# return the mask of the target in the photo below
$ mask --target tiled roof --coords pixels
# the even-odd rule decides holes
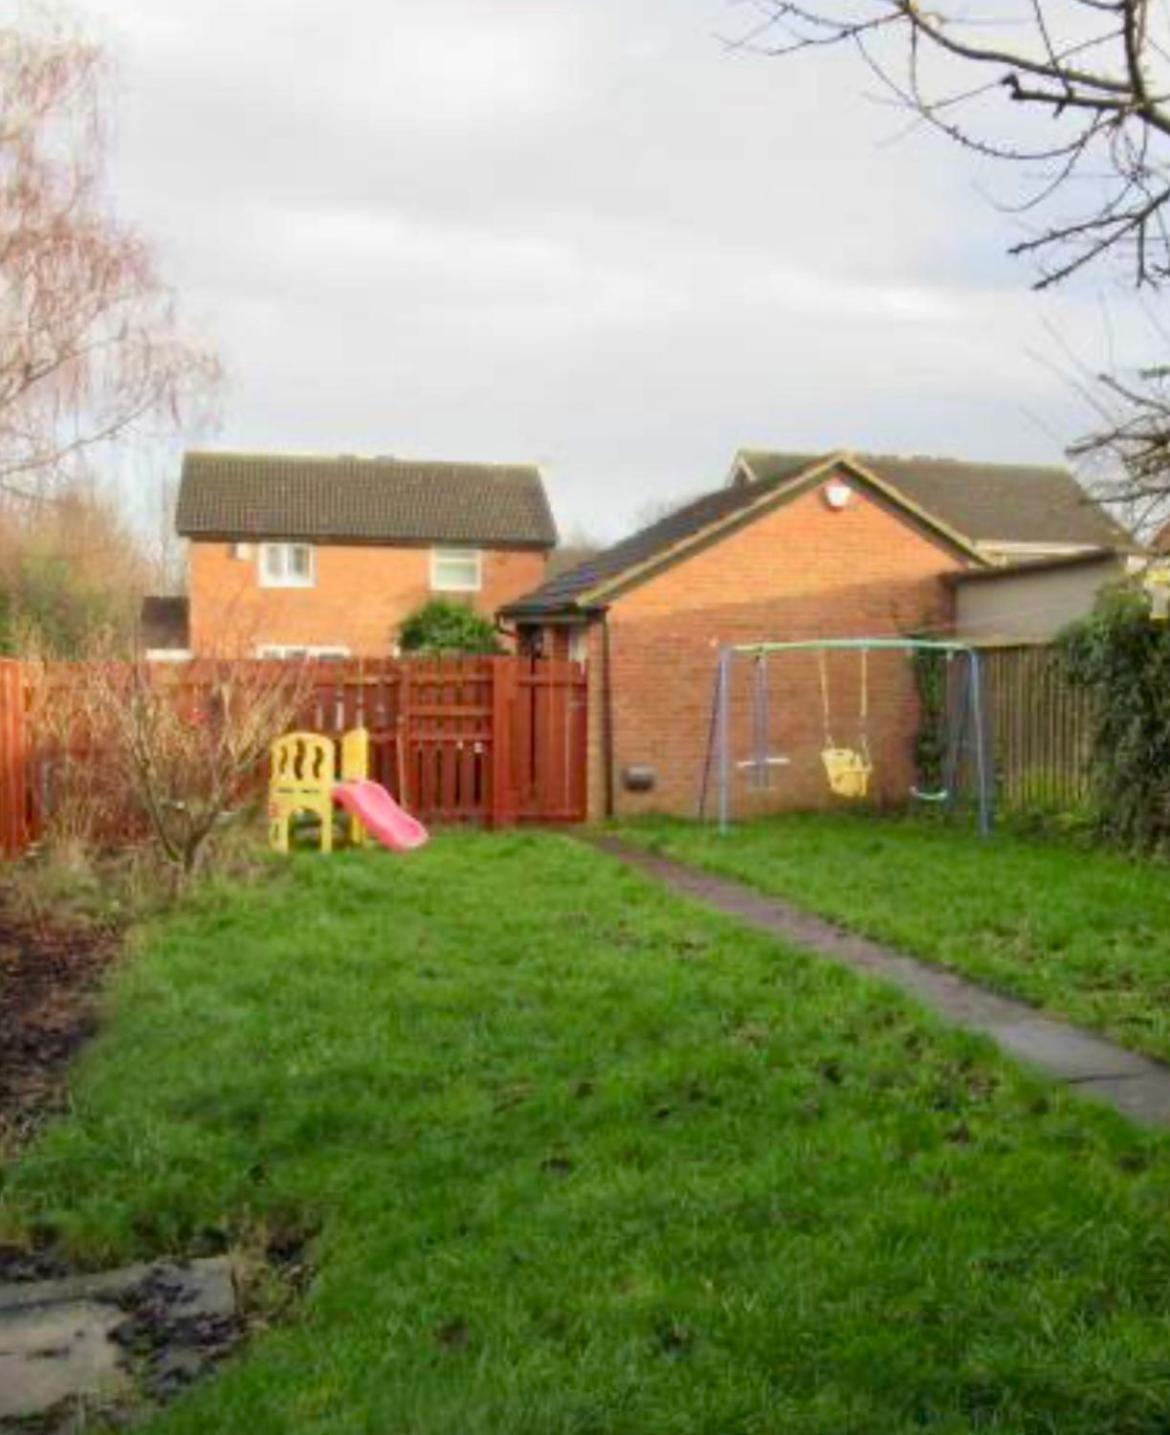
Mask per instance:
[[[988,464],[936,458],[907,458],[858,454],[855,461],[901,493],[912,504],[968,542],[1063,543],[1105,546],[1131,542],[1130,536],[1087,497],[1070,472],[1062,468]],[[737,472],[750,481],[734,482],[700,498],[545,583],[503,610],[509,619],[574,609],[598,586],[665,555],[678,545],[727,519],[821,463],[831,455],[744,450],[737,456]]]
[[[984,463],[932,457],[856,454],[858,462],[918,506],[976,544],[1015,543],[1048,543],[1105,546],[1132,541],[1129,534],[1089,497],[1070,471],[1064,467]],[[795,473],[817,461],[818,456],[745,449],[738,455],[760,482]]]
[[[653,558],[688,537],[745,507],[760,496],[760,489],[751,491],[744,487],[728,487],[703,496],[578,565],[553,577],[532,593],[509,605],[504,611],[510,616],[519,616],[528,611],[542,612],[571,606],[577,598],[607,579],[614,578],[627,570]]]
[[[379,458],[245,454],[201,451],[185,455],[176,516],[177,531],[188,538],[332,540],[373,543],[449,542],[493,546],[549,547],[556,541],[556,532],[539,470],[533,466],[413,461]]]

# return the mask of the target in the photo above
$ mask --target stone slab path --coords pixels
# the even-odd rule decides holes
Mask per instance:
[[[1106,1104],[1138,1123],[1161,1127],[1170,1126],[1170,1067],[1128,1050],[1099,1035],[1041,1014],[1029,1004],[996,994],[946,970],[850,932],[816,916],[736,882],[604,836],[594,842],[602,850],[639,869],[676,891],[777,937],[832,960],[894,983],[952,1025],[984,1033],[1009,1055]]]
[[[36,1431],[79,1432],[89,1428],[87,1412],[91,1405],[114,1408],[135,1397],[135,1383],[127,1366],[128,1348],[139,1344],[145,1326],[155,1387],[167,1381],[180,1386],[205,1368],[197,1347],[212,1332],[237,1319],[237,1298],[233,1266],[229,1257],[211,1257],[178,1266],[164,1262],[44,1281],[0,1284],[0,1432],[26,1430],[34,1417]]]

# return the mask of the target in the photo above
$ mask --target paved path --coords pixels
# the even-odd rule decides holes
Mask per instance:
[[[1102,1037],[1040,1013],[1025,1003],[995,994],[950,972],[854,934],[779,900],[737,883],[626,844],[615,838],[601,837],[595,845],[661,881],[668,887],[784,940],[838,962],[893,982],[951,1024],[985,1033],[1005,1052],[1115,1109],[1135,1121],[1152,1126],[1170,1126],[1170,1067],[1127,1050]]]

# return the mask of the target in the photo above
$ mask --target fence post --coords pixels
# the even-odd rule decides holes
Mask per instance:
[[[492,796],[490,824],[494,829],[510,825],[516,820],[512,764],[512,721],[517,687],[516,657],[509,655],[495,657],[490,660],[492,673]]]
[[[0,839],[0,851],[9,856],[19,855],[29,842],[29,805],[25,710],[26,696],[26,674],[23,665],[7,659],[3,665],[3,729],[0,735],[3,745],[3,833]]]

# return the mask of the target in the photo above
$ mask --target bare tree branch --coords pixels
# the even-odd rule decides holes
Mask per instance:
[[[1165,224],[1170,178],[1170,14],[1151,0],[1005,0],[996,18],[979,20],[977,8],[957,0],[939,0],[929,9],[915,0],[758,0],[753,7],[762,20],[743,44],[782,56],[832,47],[853,47],[902,104],[953,141],[985,157],[1043,168],[1033,194],[1015,211],[1047,210],[1051,216],[1039,232],[1013,246],[1012,253],[1033,257],[1042,265],[1038,287],[1056,284],[1110,253],[1120,257],[1135,283],[1157,286],[1170,277],[1170,239]],[[992,103],[996,94],[1020,113],[1020,122],[1007,123]],[[989,81],[971,85],[970,74],[986,70]]]

